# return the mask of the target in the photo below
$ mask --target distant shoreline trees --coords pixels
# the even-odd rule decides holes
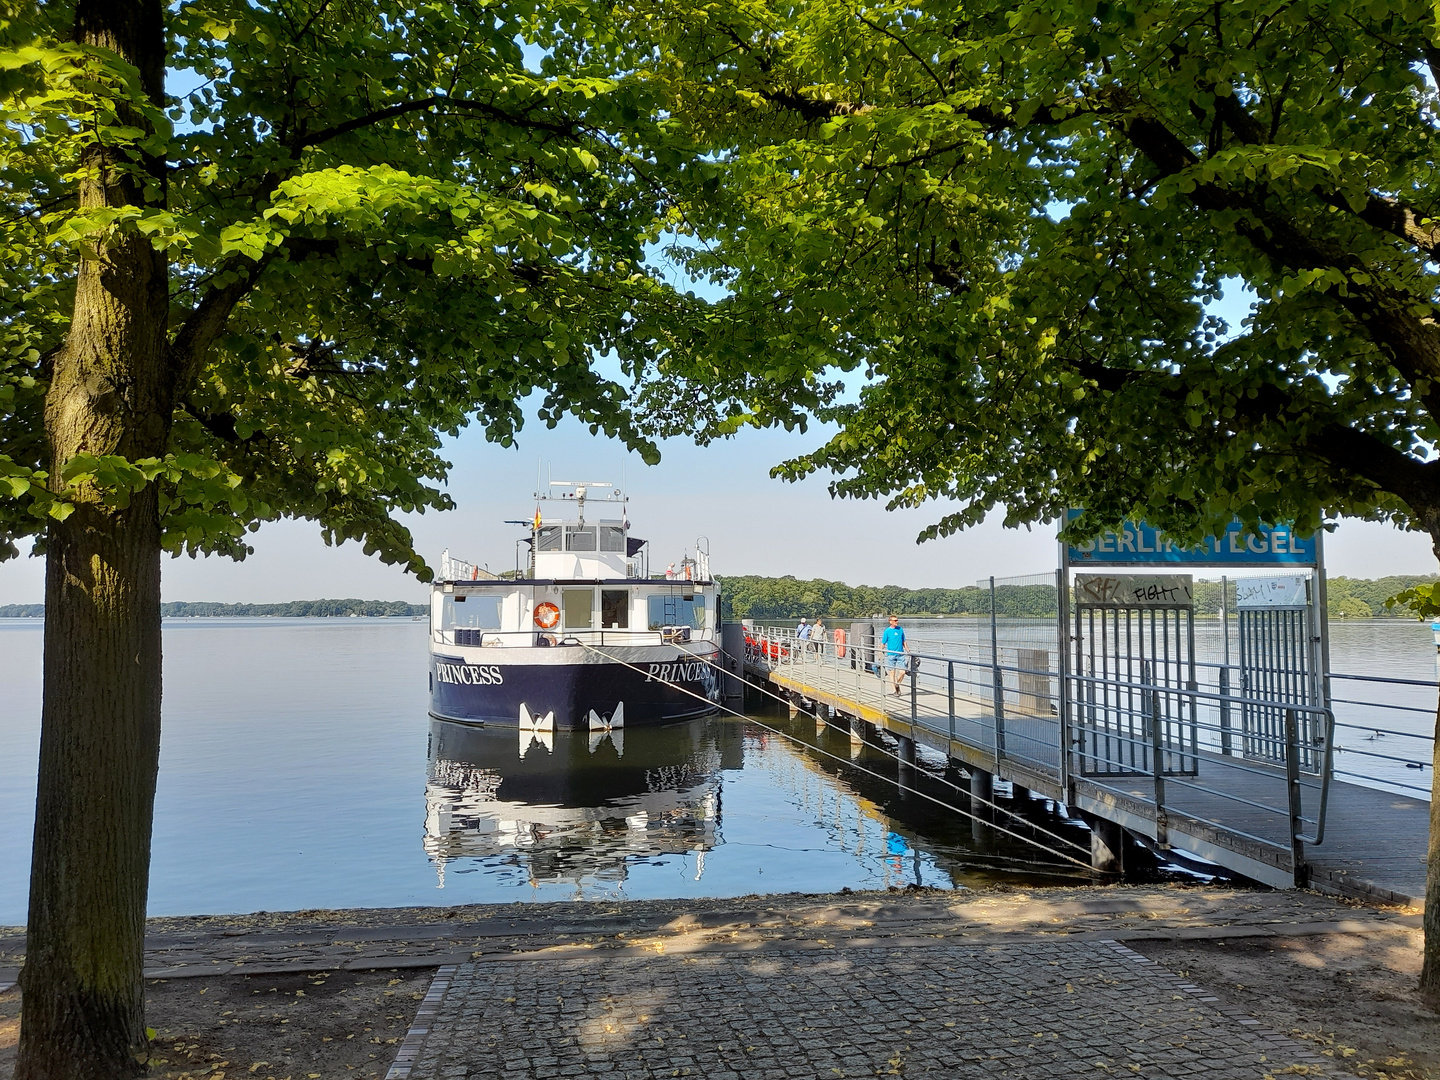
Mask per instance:
[[[739,575],[722,578],[722,618],[731,619],[857,618],[880,613],[916,617],[986,615],[990,613],[989,589],[974,586],[952,589],[908,589],[897,586],[856,586],[820,579],[801,580],[792,576],[774,577]],[[1435,581],[1435,576],[1390,576],[1377,579],[1330,578],[1328,582],[1330,617],[1410,617],[1414,612],[1401,604],[1387,611],[1385,600],[1408,588]],[[1005,617],[1053,617],[1057,612],[1055,587],[1047,584],[1005,585],[996,587],[996,614]],[[1217,615],[1221,608],[1220,581],[1195,581],[1196,614]],[[1232,611],[1234,606],[1234,580],[1230,585]]]
[[[161,617],[276,617],[285,618],[308,617],[411,617],[428,613],[428,605],[398,601],[364,600],[350,598],[310,600],[265,604],[202,602],[169,602],[161,605]],[[0,604],[0,618],[44,617],[44,604]]]
[[[952,617],[990,614],[988,589],[978,587],[909,589],[898,586],[854,586],[822,579],[736,575],[722,578],[722,619],[858,618],[881,613],[914,616]],[[201,602],[167,602],[160,607],[163,617],[410,617],[427,615],[428,604],[349,598],[309,600],[264,604]],[[1408,588],[1437,581],[1435,576],[1402,575],[1371,579],[1332,577],[1328,582],[1331,618],[1411,617],[1413,612],[1402,604],[1387,610],[1385,600]],[[1055,589],[1047,584],[1005,585],[996,588],[997,614],[1003,617],[1050,618],[1056,614]],[[1196,614],[1214,615],[1220,612],[1220,581],[1195,581]],[[0,604],[0,618],[44,617],[44,604]],[[1234,583],[1231,579],[1231,604],[1234,608]]]

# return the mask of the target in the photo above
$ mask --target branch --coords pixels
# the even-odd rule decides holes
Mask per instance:
[[[234,272],[237,276],[225,285],[212,289],[205,293],[181,324],[167,351],[167,362],[181,396],[187,393],[209,350],[223,333],[231,313],[240,301],[254,286],[264,269],[274,257],[275,252],[269,252],[259,260],[237,259],[221,269],[221,273]]]
[[[897,43],[913,58],[917,61],[936,84],[942,95],[948,94],[949,89],[944,81],[938,76],[929,63],[916,52],[904,39],[887,28],[867,18],[859,12],[854,12],[855,17],[868,27]]]
[[[839,116],[860,115],[872,111],[876,106],[868,103],[837,101],[813,98],[797,91],[771,90],[761,89],[760,94],[770,103],[800,114],[807,121],[823,120]]]
[[[1339,424],[1326,424],[1314,442],[1303,446],[1304,451],[1331,464],[1349,470],[1376,486],[1379,490],[1394,494],[1406,502],[1418,516],[1437,505],[1437,489],[1440,485],[1440,460],[1423,462],[1369,433]]]
[[[1418,514],[1440,503],[1440,458],[1424,463],[1373,434],[1333,421],[1322,424],[1312,439],[1292,444],[1295,450],[1360,477],[1380,490],[1400,497]],[[1162,395],[1178,401],[1188,392],[1184,378],[1142,369],[1116,369],[1083,357],[1068,360],[1080,374],[1095,382],[1100,390],[1115,393],[1137,383],[1161,381],[1173,384],[1159,388]],[[1257,387],[1254,398],[1242,393],[1230,404],[1251,424],[1282,423],[1285,412],[1294,408],[1295,397],[1285,388],[1270,382]]]
[[[1440,226],[1423,226],[1424,216],[1398,199],[1372,195],[1358,212],[1339,192],[1317,188],[1312,189],[1315,195],[1328,205],[1347,213],[1354,214],[1371,226],[1414,245],[1432,259],[1440,254]],[[1254,145],[1269,144],[1264,126],[1232,95],[1215,99],[1216,114],[1243,143]]]
[[[1365,286],[1351,280],[1344,291],[1332,287],[1328,294],[1357,319],[1374,342],[1387,352],[1398,371],[1413,386],[1423,380],[1432,386],[1421,398],[1430,414],[1440,420],[1440,341],[1434,313],[1416,314],[1416,299],[1372,281]],[[1293,220],[1274,211],[1263,190],[1250,192],[1199,181],[1187,197],[1202,210],[1242,211],[1245,216],[1233,227],[1278,268],[1293,270],[1333,268],[1350,275],[1368,273],[1368,268],[1350,250],[1316,238],[1301,230]],[[1191,149],[1154,116],[1134,115],[1120,123],[1126,138],[1164,175],[1173,175],[1199,163]]]
[[[298,135],[286,144],[291,152],[326,142],[339,136],[409,114],[425,111],[438,106],[461,111],[477,112],[513,126],[547,131],[562,135],[575,135],[577,130],[575,121],[558,122],[541,120],[508,112],[495,106],[467,99],[432,94],[424,98],[401,102],[312,133]]]

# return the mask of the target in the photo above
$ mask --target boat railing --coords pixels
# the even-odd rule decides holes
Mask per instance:
[[[432,642],[439,646],[498,648],[573,646],[590,646],[597,648],[629,646],[650,646],[666,644],[699,644],[708,640],[706,631],[684,626],[642,630],[613,628],[593,630],[540,629],[519,631],[507,631],[460,627],[437,629],[432,632]]]
[[[453,581],[476,580],[484,579],[489,580],[493,579],[494,575],[475,564],[452,557],[446,548],[442,553],[439,580],[448,582]]]

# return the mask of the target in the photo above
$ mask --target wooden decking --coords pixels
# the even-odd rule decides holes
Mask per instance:
[[[751,658],[746,671],[789,695],[818,703],[940,752],[972,769],[979,769],[1147,837],[1189,851],[1236,872],[1279,888],[1295,884],[1286,776],[1282,768],[1202,749],[1190,759],[1190,774],[1163,777],[1163,803],[1157,803],[1155,778],[1150,774],[1098,775],[1079,754],[1072,755],[1067,776],[1061,766],[1059,722],[1043,701],[1031,700],[1029,711],[1007,705],[997,725],[993,700],[974,685],[951,688],[928,678],[912,689],[908,677],[901,697],[889,696],[883,679],[861,666],[806,656],[779,661]],[[1345,782],[1331,781],[1323,842],[1303,847],[1304,876],[1313,887],[1377,901],[1419,905],[1423,899],[1430,806],[1427,802]],[[1302,777],[1302,809],[1306,834],[1313,834],[1319,795],[1318,777]]]

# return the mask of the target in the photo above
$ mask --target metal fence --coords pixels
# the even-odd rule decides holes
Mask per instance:
[[[989,611],[937,624],[911,623],[901,700],[891,695],[877,620],[844,626],[842,645],[827,630],[824,640],[801,641],[794,626],[752,626],[747,631],[747,654],[753,662],[789,671],[801,685],[821,687],[913,725],[917,739],[960,743],[1054,781],[1062,792],[1080,780],[1119,801],[1149,808],[1159,840],[1182,822],[1189,836],[1210,827],[1300,859],[1300,846],[1323,841],[1331,780],[1429,799],[1437,690],[1436,681],[1318,670],[1272,663],[1274,685],[1254,682],[1255,664],[1230,663],[1233,621],[1199,620],[1204,640],[1198,647],[1182,626],[1161,624],[1149,640],[1168,644],[1137,665],[1089,662],[1089,654],[1119,656],[1108,644],[1135,627],[1114,616],[1077,625],[1073,616],[1063,621],[1056,576],[983,581]],[[1246,641],[1244,657],[1293,636],[1278,632]],[[1028,601],[1044,604],[1046,588],[1052,614],[1014,613]]]

